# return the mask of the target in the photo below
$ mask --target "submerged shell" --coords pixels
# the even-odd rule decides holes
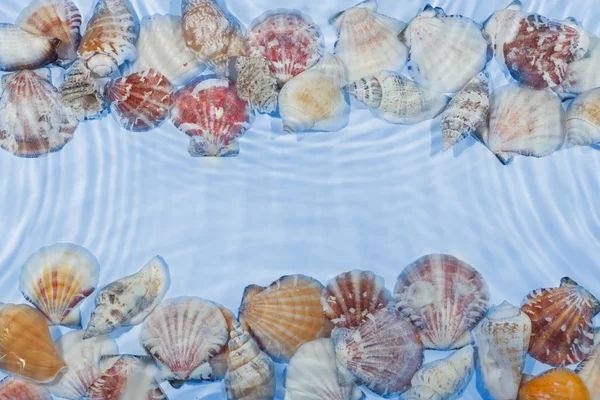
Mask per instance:
[[[518,400],[540,400],[544,399],[561,400],[590,400],[591,398],[587,389],[584,383],[578,375],[567,369],[561,368],[557,368],[548,371],[529,381],[521,385],[519,391]]]
[[[339,13],[330,19],[330,24],[336,28],[338,35],[338,39],[335,45],[335,53],[345,65],[347,69],[347,77],[350,82],[357,81],[364,77],[373,75],[382,70],[401,71],[406,64],[408,55],[408,48],[399,40],[398,35],[406,25],[405,23],[384,15],[377,13],[377,4],[375,0],[365,0],[353,7]]]
[[[39,311],[27,305],[0,304],[0,330],[2,334],[0,342],[0,369],[15,376],[23,377],[30,381],[40,383],[47,383],[52,381],[62,372],[66,369],[66,364],[60,357],[52,341],[46,319]]]
[[[190,137],[189,153],[193,156],[236,156],[239,152],[239,146],[237,139],[241,137],[252,124],[254,120],[254,114],[251,108],[247,103],[240,99],[234,84],[227,79],[220,79],[213,76],[203,76],[191,82],[176,93],[171,113],[171,119],[174,125]]]
[[[0,400],[52,400],[49,391],[43,386],[27,382],[27,381],[16,378],[6,377],[0,383]]]
[[[423,359],[423,345],[417,331],[408,319],[404,317],[397,310],[380,309],[375,311],[370,317],[355,330],[344,328],[335,328],[331,334],[334,341],[339,375],[341,382],[351,381],[355,378],[377,394],[384,396],[396,395],[406,390],[409,386],[412,378],[421,366]]]
[[[282,86],[292,78],[308,69],[318,62],[325,52],[324,38],[320,29],[313,21],[311,17],[297,10],[280,9],[271,11],[267,11],[253,21],[250,26],[248,35],[249,55],[263,57],[269,61],[271,71]]]
[[[396,73],[388,71],[381,71],[375,76],[364,77],[359,81],[353,83],[348,86],[348,92],[360,102],[373,109],[376,114],[388,122],[400,124],[413,124],[434,118],[442,112],[450,99],[443,94],[432,91],[405,77]]]
[[[580,362],[591,350],[594,344],[594,332],[592,323],[593,317],[600,312],[600,301],[584,288],[569,278],[562,278],[560,287],[537,289],[531,292],[524,300],[521,309],[530,317],[532,324],[532,329],[529,353],[533,358],[543,363],[555,366],[571,365]]]
[[[208,362],[211,372],[208,380],[220,380],[224,378],[228,369],[229,351],[229,347],[226,345],[222,347],[220,352],[211,358]],[[227,325],[227,335],[230,336],[234,329],[233,328],[234,322],[237,322],[236,317],[232,311],[217,303],[214,303],[218,306],[224,317]]]
[[[580,95],[569,105],[566,118],[567,142],[572,146],[582,146],[600,143],[600,88],[596,88]]]
[[[492,399],[496,400],[515,399],[517,395],[521,381],[531,334],[531,322],[527,315],[506,301],[500,305],[492,308],[486,318],[474,329],[474,336],[477,347],[481,372],[485,386]]]
[[[24,9],[20,13],[15,24],[30,33],[36,35],[59,39],[61,41],[56,50],[58,58],[56,64],[65,67],[72,63],[77,57],[77,49],[81,41],[80,28],[82,21],[82,17],[78,8],[71,0],[32,0],[30,4]]]
[[[88,24],[80,46],[78,50],[78,56],[85,61],[87,66],[96,76],[105,77],[117,71],[119,66],[128,61],[134,61],[136,57],[135,43],[137,36],[137,18],[125,0],[98,0],[92,17]]]
[[[103,93],[104,91],[104,86],[101,81],[94,79],[92,73],[81,59],[77,59],[65,74],[64,82],[60,88],[60,95],[63,102],[75,115],[79,121],[94,119],[101,117],[107,106]]]
[[[470,332],[484,317],[488,307],[489,293],[487,285],[481,274],[469,264],[450,255],[438,254],[431,254],[420,258],[406,267],[399,276],[394,291],[394,298],[398,309],[413,322],[420,332],[425,348],[443,350],[463,347],[471,342]]]
[[[596,399],[600,398],[600,330],[596,328],[594,346],[583,361],[577,367],[576,371],[579,376],[584,382],[590,394],[591,399]]]
[[[323,287],[321,283],[314,279],[303,275],[291,275],[282,277],[265,288],[255,285],[248,286],[245,290],[239,312],[239,318],[244,328],[253,335],[261,349],[269,355],[276,361],[288,361],[302,344],[320,338],[329,337],[332,327],[330,323],[324,316],[320,300]]]
[[[250,104],[251,107],[261,113],[274,113],[277,107],[279,91],[277,80],[271,72],[269,68],[269,63],[265,58],[258,56],[240,56],[233,59],[234,64],[231,69],[235,69],[236,83],[236,87],[240,98]]]
[[[317,399],[338,400],[362,400],[366,398],[364,394],[352,381],[344,384],[339,383],[336,364],[335,347],[332,339],[318,339],[302,345],[290,360],[285,375],[285,385],[286,391],[285,400],[313,400]]]
[[[321,301],[325,315],[336,327],[349,328],[356,328],[376,310],[389,307],[388,306],[391,301],[391,294],[385,287],[384,279],[370,271],[364,271],[354,270],[349,272],[343,273],[330,280],[321,295]]]
[[[57,48],[60,44],[60,40],[55,38],[34,35],[22,29],[15,25],[6,23],[0,23],[0,71],[12,71],[38,68],[54,62],[58,59]]]
[[[600,40],[595,37],[595,45],[593,49],[590,49],[590,54],[586,57],[580,60],[575,61],[569,64],[566,71],[564,79],[558,89],[560,93],[580,94],[592,89],[600,87]]]

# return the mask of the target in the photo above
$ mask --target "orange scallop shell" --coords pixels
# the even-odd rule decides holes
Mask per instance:
[[[576,374],[570,370],[562,368],[557,368],[546,372],[520,386],[518,400],[545,400],[549,399],[556,400],[590,400],[589,393],[582,379]]]

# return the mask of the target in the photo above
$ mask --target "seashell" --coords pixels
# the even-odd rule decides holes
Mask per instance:
[[[488,42],[482,34],[480,25],[467,17],[456,15],[446,15],[441,8],[427,5],[424,10],[409,23],[400,36],[409,49],[409,57],[408,66],[411,76],[424,87],[440,93],[453,93],[458,91],[462,88],[485,67],[488,59]]]
[[[188,152],[193,156],[236,156],[239,152],[239,145],[237,141],[254,122],[254,114],[250,106],[239,98],[236,88],[231,81],[210,76],[203,76],[191,82],[176,93],[171,111],[171,119],[174,125],[189,136],[191,140]]]
[[[564,277],[561,281],[561,287],[537,289],[533,291],[525,298],[521,307],[522,311],[528,315],[532,323],[532,330],[529,348],[529,355],[541,362],[553,366],[561,366],[570,365],[580,362],[591,350],[594,344],[594,332],[592,322],[593,317],[600,312],[600,301],[584,288],[569,278]]]
[[[391,302],[391,294],[385,287],[384,279],[370,271],[364,271],[354,270],[352,271],[343,273],[330,280],[321,295],[321,302],[325,315],[336,327],[347,328],[356,328],[376,310],[388,307]]]
[[[249,56],[251,57],[240,56],[233,59],[236,64],[231,67],[235,70],[236,82],[236,86],[240,99],[247,102],[252,108],[262,113],[272,113],[276,111],[278,99],[279,91],[277,80],[271,72],[269,68],[269,62],[264,58],[260,56]]]
[[[25,263],[22,268],[20,278],[20,289],[26,299],[41,311],[48,319],[50,325],[59,325],[77,327],[81,327],[81,316],[78,305],[95,290],[98,282],[98,274],[99,266],[95,256],[83,247],[72,244],[59,243],[51,246],[43,247],[33,254]]]
[[[226,395],[228,400],[270,400],[274,399],[276,383],[273,362],[265,353],[260,350],[257,344],[247,331],[245,331],[237,321],[234,321],[230,339],[228,344],[229,352],[228,362],[229,364],[229,369],[225,377],[224,383]]]
[[[600,87],[600,40],[597,38],[592,38],[593,45],[590,46],[590,54],[584,58],[570,63],[567,65],[565,76],[559,87],[555,89],[562,94],[566,93],[575,95],[580,94],[592,89]]]
[[[217,74],[223,75],[228,57],[247,55],[247,47],[242,26],[239,20],[226,9],[220,6],[216,0],[182,0],[182,21],[183,37],[188,48],[196,55],[197,59],[204,62]]]
[[[0,383],[0,400],[52,400],[51,396],[47,389],[43,386],[31,383],[20,379],[9,377],[5,377]]]
[[[56,64],[63,67],[70,65],[77,57],[77,49],[81,41],[80,28],[82,21],[82,17],[78,8],[71,0],[32,0],[30,4],[24,9],[20,13],[15,24],[24,30],[34,35],[59,39],[60,41],[56,49],[57,57]]]
[[[404,124],[413,124],[434,118],[444,110],[450,98],[440,93],[434,92],[403,76],[389,71],[381,71],[375,76],[364,77],[359,81],[353,83],[348,86],[349,93],[360,102],[371,108],[378,116],[391,123]]]
[[[91,317],[84,336],[85,339],[109,333],[122,326],[132,326],[141,324],[144,320],[162,301],[170,285],[170,277],[167,264],[162,257],[156,256],[149,261],[140,271],[111,283],[99,291],[96,297],[96,305]]]
[[[302,344],[306,343],[319,338],[329,337],[332,327],[330,323],[324,316],[320,300],[323,289],[323,284],[313,278],[302,275],[290,275],[281,277],[266,288],[255,285],[251,285],[245,288],[239,312],[239,319],[244,329],[251,333],[256,340],[260,348],[276,361],[288,361]]]
[[[71,140],[78,124],[76,117],[63,106],[57,90],[50,82],[34,72],[26,70],[10,75],[4,75],[2,81],[3,91],[0,98],[0,147],[9,152],[19,157],[37,157],[58,151]]]
[[[209,359],[208,363],[211,370],[210,376],[210,380],[220,380],[224,378],[228,369],[229,348],[227,345],[222,347],[221,351],[216,355]],[[232,311],[217,303],[215,303],[219,308],[225,319],[227,326],[228,338],[233,331],[233,323],[238,321]]]
[[[205,380],[210,378],[210,369],[207,361],[213,356],[218,353],[227,342],[227,325],[222,313],[214,303],[197,297],[179,297],[165,301],[161,304],[147,317],[142,326],[140,337],[141,344],[152,356],[156,362],[159,369],[159,381],[174,381],[176,387],[180,386],[183,381],[194,380]]]
[[[571,146],[582,146],[600,143],[600,88],[596,88],[579,95],[569,106],[566,117],[567,142]]]
[[[0,308],[0,329],[2,336],[0,343],[0,369],[12,375],[25,378],[31,382],[46,383],[53,381],[56,377],[66,369],[66,364],[60,357],[52,341],[46,319],[38,310],[26,305],[2,304]]]
[[[346,65],[347,77],[350,82],[357,81],[364,77],[374,75],[381,70],[401,71],[406,65],[408,54],[408,48],[399,40],[398,35],[407,25],[403,22],[376,12],[378,3],[374,0],[365,0],[352,7],[339,13],[332,17],[329,22],[337,31],[338,37],[335,47],[335,55]]]
[[[463,347],[472,342],[470,332],[483,318],[487,311],[489,299],[488,287],[481,274],[469,264],[450,255],[440,254],[431,254],[422,257],[407,266],[399,276],[394,291],[394,298],[397,302],[396,306],[418,329],[425,347],[429,349],[447,350]]]
[[[521,385],[518,396],[518,400],[541,400],[545,399],[562,400],[591,400],[590,395],[584,383],[579,376],[570,370],[563,368],[557,368],[548,371],[529,381]]]
[[[71,400],[79,400],[85,396],[89,387],[101,376],[102,372],[99,363],[102,356],[118,353],[118,348],[115,340],[107,336],[98,336],[91,339],[84,340],[84,331],[74,331],[61,336],[56,342],[56,346],[61,356],[65,361],[68,367],[65,374],[48,386],[51,393],[55,396]]]
[[[299,132],[309,130],[335,131],[340,129],[347,124],[349,107],[345,100],[342,89],[345,84],[345,74],[344,67],[340,60],[331,54],[327,54],[314,66],[291,79],[284,86],[279,95],[279,108],[283,124],[283,133]]]
[[[489,75],[486,71],[482,71],[469,82],[450,102],[442,115],[441,127],[443,139],[443,149],[447,150],[471,134],[475,133],[478,128],[487,122],[489,114],[490,97],[489,88]]]
[[[460,398],[463,392],[470,380],[474,370],[474,349],[470,345],[457,351],[445,359],[432,362],[426,365],[415,374],[411,381],[411,388],[404,395],[405,400],[447,400]]]
[[[486,389],[493,400],[516,399],[521,381],[531,334],[531,322],[528,316],[506,301],[500,305],[492,308],[485,319],[474,329],[474,336],[478,351],[481,372]]]
[[[136,45],[138,56],[134,63],[128,66],[125,75],[152,69],[164,75],[173,86],[183,86],[202,73],[205,67],[186,46],[183,36],[181,17],[168,14],[164,15],[156,14],[152,16],[145,16],[141,22],[139,35]]]
[[[105,77],[117,71],[119,66],[128,61],[134,61],[137,55],[135,45],[137,37],[137,17],[125,0],[98,0],[92,17],[88,24],[77,54],[85,61],[86,65],[96,77]]]
[[[408,319],[403,317],[397,310],[381,309],[375,311],[370,317],[355,330],[344,328],[335,328],[331,334],[334,341],[340,382],[353,381],[353,377],[357,379],[378,395],[386,397],[401,393],[409,387],[412,378],[421,366],[423,359],[423,346],[418,332]]]
[[[318,339],[302,345],[290,360],[286,370],[285,381],[286,394],[284,400],[312,400],[317,399],[340,400],[362,400],[366,398],[363,392],[352,382],[341,384],[338,379],[334,344],[332,339]]]
[[[42,67],[56,61],[58,57],[57,48],[60,44],[60,40],[55,38],[34,35],[22,29],[15,25],[6,23],[0,23],[0,71],[6,71],[29,70]]]
[[[87,67],[84,61],[77,59],[71,66],[65,75],[64,81],[60,89],[60,95],[63,102],[75,115],[79,121],[95,119],[101,117],[108,106],[103,94],[104,90],[104,86],[101,81],[94,79],[91,72]]]
[[[595,335],[594,346],[582,362],[577,366],[576,371],[579,376],[584,382],[590,394],[590,399],[595,399],[600,398],[600,330],[596,328]]]
[[[314,23],[311,17],[297,10],[278,9],[267,11],[253,21],[250,26],[247,38],[249,45],[249,54],[253,56],[262,56],[270,62],[270,69],[278,81],[281,87],[291,79],[315,65],[325,53],[324,37],[318,25]]]

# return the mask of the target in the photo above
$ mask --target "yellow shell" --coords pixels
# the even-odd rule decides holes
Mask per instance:
[[[557,368],[546,372],[531,380],[521,385],[518,396],[518,400],[544,400],[548,399],[557,400],[590,400],[589,393],[582,379],[576,374],[570,370],[562,368]]]

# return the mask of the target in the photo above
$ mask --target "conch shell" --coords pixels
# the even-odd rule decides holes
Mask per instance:
[[[107,107],[107,103],[104,97],[104,82],[99,79],[95,79],[83,60],[77,59],[66,72],[64,81],[59,90],[62,101],[75,115],[79,121],[101,118]]]
[[[600,143],[600,88],[596,88],[581,94],[571,102],[567,111],[566,123],[567,135],[567,141],[570,146],[582,146]]]

